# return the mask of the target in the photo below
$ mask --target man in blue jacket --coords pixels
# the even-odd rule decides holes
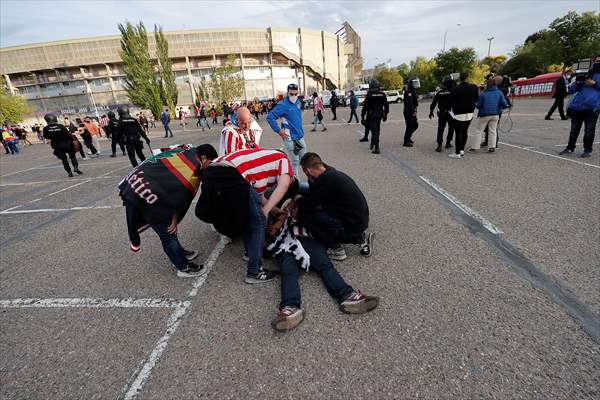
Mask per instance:
[[[307,151],[304,139],[304,131],[302,125],[302,105],[300,100],[298,100],[298,84],[289,84],[287,88],[287,97],[276,105],[267,116],[267,120],[272,129],[281,137],[289,159],[290,159],[294,172],[294,176],[298,176],[299,170],[300,160]],[[277,121],[281,118],[281,127]]]
[[[161,114],[160,118],[162,123],[165,130],[165,138],[169,136],[170,133],[170,137],[173,137],[173,133],[169,125],[170,123],[170,116],[168,108],[165,108]]]
[[[481,148],[483,130],[487,127],[489,132],[488,143],[488,152],[494,152],[496,147],[497,142],[496,138],[498,121],[501,113],[504,108],[508,108],[509,105],[503,93],[497,87],[494,79],[489,79],[486,83],[486,89],[479,97],[475,107],[479,110],[478,117],[478,125],[476,133],[472,138],[472,143],[469,150],[472,152]]]
[[[583,124],[585,126],[584,131],[583,143],[584,151],[581,156],[584,158],[591,157],[595,135],[595,130],[600,110],[600,55],[595,57],[593,67],[590,71],[589,75],[585,81],[576,81],[569,86],[569,94],[575,94],[568,107],[567,115],[571,117],[571,128],[567,147],[558,154],[562,155],[567,155],[575,152],[576,142]]]

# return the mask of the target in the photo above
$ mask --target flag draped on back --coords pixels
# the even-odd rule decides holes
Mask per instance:
[[[119,185],[120,195],[124,201],[138,209],[146,223],[162,223],[169,222],[171,217],[177,213],[181,221],[198,190],[200,181],[197,174],[200,169],[200,160],[194,148],[177,148],[150,157],[128,174]]]

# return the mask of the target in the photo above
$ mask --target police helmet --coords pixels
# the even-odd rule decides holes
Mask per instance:
[[[56,124],[58,120],[57,119],[56,115],[52,114],[53,113],[49,113],[45,115],[44,118],[48,125],[49,124]]]
[[[109,111],[107,114],[108,118],[110,119],[114,119],[115,117],[115,113],[113,111]]]
[[[125,106],[120,106],[117,111],[120,117],[122,117],[129,116],[130,114],[129,108]]]
[[[372,79],[369,84],[369,89],[374,90],[378,90],[380,88],[380,84],[378,80],[376,79]]]

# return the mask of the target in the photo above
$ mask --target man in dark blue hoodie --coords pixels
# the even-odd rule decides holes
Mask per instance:
[[[571,128],[567,147],[558,154],[562,155],[567,155],[575,152],[576,142],[581,130],[582,125],[585,125],[584,132],[583,143],[584,151],[580,156],[584,158],[591,157],[595,135],[595,130],[600,110],[600,54],[594,58],[593,68],[589,71],[589,75],[585,81],[576,81],[570,85],[568,92],[571,94],[575,94],[568,107],[567,114],[571,119]]]

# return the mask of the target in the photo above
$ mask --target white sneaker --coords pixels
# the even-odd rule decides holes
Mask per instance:
[[[450,158],[458,159],[462,159],[463,157],[462,155],[454,153],[451,153],[447,156]]]
[[[341,245],[339,248],[335,249],[327,249],[327,253],[330,259],[334,260],[341,261],[347,258],[347,255],[344,248]]]
[[[461,150],[460,153],[461,156],[464,156],[465,154],[464,150]]]

